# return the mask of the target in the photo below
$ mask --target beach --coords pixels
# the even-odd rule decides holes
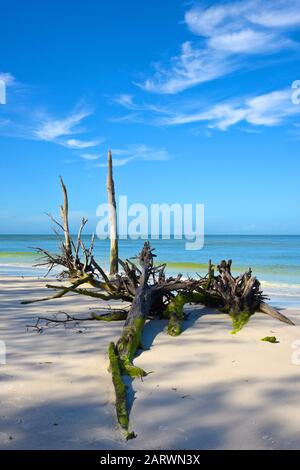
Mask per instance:
[[[20,301],[48,296],[50,291],[44,287],[46,282],[32,277],[0,276],[0,340],[6,343],[6,364],[0,364],[1,377],[0,398],[0,449],[297,449],[300,445],[300,410],[298,405],[300,389],[300,367],[295,360],[294,342],[300,339],[300,309],[296,304],[286,309],[284,298],[280,303],[281,311],[295,322],[294,327],[279,322],[261,313],[255,314],[239,334],[231,335],[231,318],[212,309],[186,305],[188,319],[184,324],[184,330],[180,337],[174,338],[167,335],[165,321],[155,320],[145,326],[143,337],[144,352],[134,360],[135,364],[152,373],[142,380],[136,379],[132,384],[134,395],[128,396],[131,404],[130,420],[131,428],[137,435],[136,439],[125,441],[118,428],[114,409],[114,392],[110,375],[107,370],[107,349],[109,342],[118,339],[123,324],[92,321],[69,325],[49,326],[42,334],[27,326],[35,324],[38,316],[52,316],[60,312],[87,316],[91,308],[95,310],[104,303],[80,296],[71,295],[49,302],[21,305]],[[278,345],[260,341],[267,336],[277,336]]]

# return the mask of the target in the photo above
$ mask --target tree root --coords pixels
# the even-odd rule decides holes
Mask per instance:
[[[57,299],[62,297],[69,292],[74,290],[79,286],[87,282],[88,277],[84,277],[82,278],[77,280],[73,282],[71,286],[52,286],[46,285],[47,288],[52,287],[50,288],[59,289],[58,293],[53,295],[53,296],[43,298],[32,300],[22,301],[21,304],[24,305],[32,304],[33,303],[45,301]]]
[[[140,377],[144,377],[148,375],[146,371],[143,370],[143,369],[133,365],[128,359],[120,359],[120,363],[122,372],[124,372],[124,373],[132,378]]]
[[[118,354],[114,343],[110,343],[108,350],[108,353],[110,365],[110,370],[115,391],[115,395],[116,399],[115,404],[118,422],[125,433],[125,436],[127,440],[137,437],[133,432],[129,432],[129,419],[127,407],[126,387],[122,379],[121,372],[120,362]]]
[[[185,318],[184,309],[184,305],[188,303],[202,304],[209,307],[220,308],[220,300],[216,297],[212,295],[204,290],[201,291],[186,294],[180,293],[178,294],[172,299],[163,313],[164,317],[169,319],[167,331],[169,335],[174,337],[178,336],[182,333],[183,327],[183,322]]]
[[[261,302],[259,306],[259,311],[272,317],[273,318],[277,319],[280,321],[290,325],[295,326],[295,324],[287,317],[282,314],[276,309],[272,307],[266,303],[265,302]]]
[[[184,306],[190,299],[190,295],[179,294],[171,300],[164,312],[164,316],[169,319],[167,331],[169,335],[174,337],[179,336],[182,332],[183,321],[185,316],[184,311]]]
[[[93,312],[91,314],[92,319],[99,321],[111,322],[116,321],[122,321],[126,320],[128,313],[127,311],[119,311],[115,312],[99,315],[97,313]]]
[[[55,285],[51,285],[47,284],[46,287],[50,289],[63,289],[63,294],[61,295],[64,295],[69,292],[75,293],[77,294],[91,297],[107,301],[112,300],[123,300],[123,296],[121,295],[117,295],[105,293],[95,292],[89,289],[77,288],[73,285],[69,287],[63,287]]]

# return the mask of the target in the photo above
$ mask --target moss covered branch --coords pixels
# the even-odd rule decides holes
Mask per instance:
[[[115,394],[115,404],[118,422],[125,433],[126,439],[130,439],[136,436],[133,432],[129,432],[129,419],[127,406],[126,387],[122,379],[120,363],[118,354],[114,343],[111,342],[108,349],[109,363],[109,367],[112,377],[112,381],[114,386]]]

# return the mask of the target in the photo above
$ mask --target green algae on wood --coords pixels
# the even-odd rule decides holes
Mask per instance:
[[[184,318],[184,309],[183,311],[184,305],[189,301],[189,297],[183,294],[179,294],[172,299],[165,310],[164,315],[167,318],[169,318],[169,321],[167,331],[170,336],[179,336],[182,332],[182,326]]]
[[[245,311],[243,311],[236,315],[233,313],[229,313],[230,316],[232,320],[232,324],[233,330],[232,328],[231,334],[235,334],[242,330],[247,323],[249,322],[250,318],[252,315],[252,313]]]
[[[124,373],[132,378],[140,377],[144,377],[148,375],[146,371],[145,372],[142,368],[135,366],[134,366],[132,362],[127,359],[129,358],[123,358],[125,359],[120,359],[121,369]]]
[[[105,314],[101,314],[99,315],[93,311],[91,315],[94,320],[101,321],[111,322],[116,321],[125,321],[128,313],[124,311],[125,312],[119,311],[121,312],[114,312]]]
[[[129,419],[127,406],[126,387],[122,379],[119,358],[116,351],[115,344],[111,342],[108,349],[108,354],[109,358],[110,368],[113,383],[115,391],[115,395],[116,399],[115,404],[118,422],[123,430],[125,431],[125,435],[126,439],[130,439],[135,437],[135,433],[129,432]]]
[[[122,360],[126,359],[132,362],[136,352],[141,342],[142,331],[145,323],[145,317],[139,317],[134,319],[130,325],[125,326],[122,334],[120,338],[117,343],[117,348],[119,355]]]

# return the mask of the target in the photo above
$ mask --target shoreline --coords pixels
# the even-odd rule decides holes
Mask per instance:
[[[125,443],[117,427],[113,403],[114,395],[110,376],[107,371],[107,348],[110,341],[116,340],[122,328],[121,323],[84,322],[75,327],[52,327],[40,334],[33,331],[27,332],[27,324],[33,324],[39,314],[50,316],[60,311],[86,315],[90,307],[96,308],[104,303],[73,295],[48,302],[25,305],[19,305],[24,298],[37,298],[45,294],[45,280],[7,277],[0,277],[0,308],[1,312],[0,339],[6,342],[8,364],[0,366],[3,382],[0,391],[0,449],[209,449],[295,449],[300,447],[300,411],[298,405],[300,386],[299,365],[294,365],[291,360],[294,342],[300,339],[300,308],[288,310],[288,315],[296,322],[296,327],[285,325],[262,314],[255,314],[241,332],[231,336],[231,323],[228,316],[207,308],[188,306],[189,318],[185,323],[182,335],[176,338],[169,337],[165,332],[166,322],[156,320],[145,326],[143,340],[146,350],[135,359],[135,364],[153,373],[143,379],[133,381],[134,397],[129,397],[132,407],[130,417],[131,427],[138,435],[136,439]],[[276,336],[280,342],[274,345],[260,341],[264,336]]]

